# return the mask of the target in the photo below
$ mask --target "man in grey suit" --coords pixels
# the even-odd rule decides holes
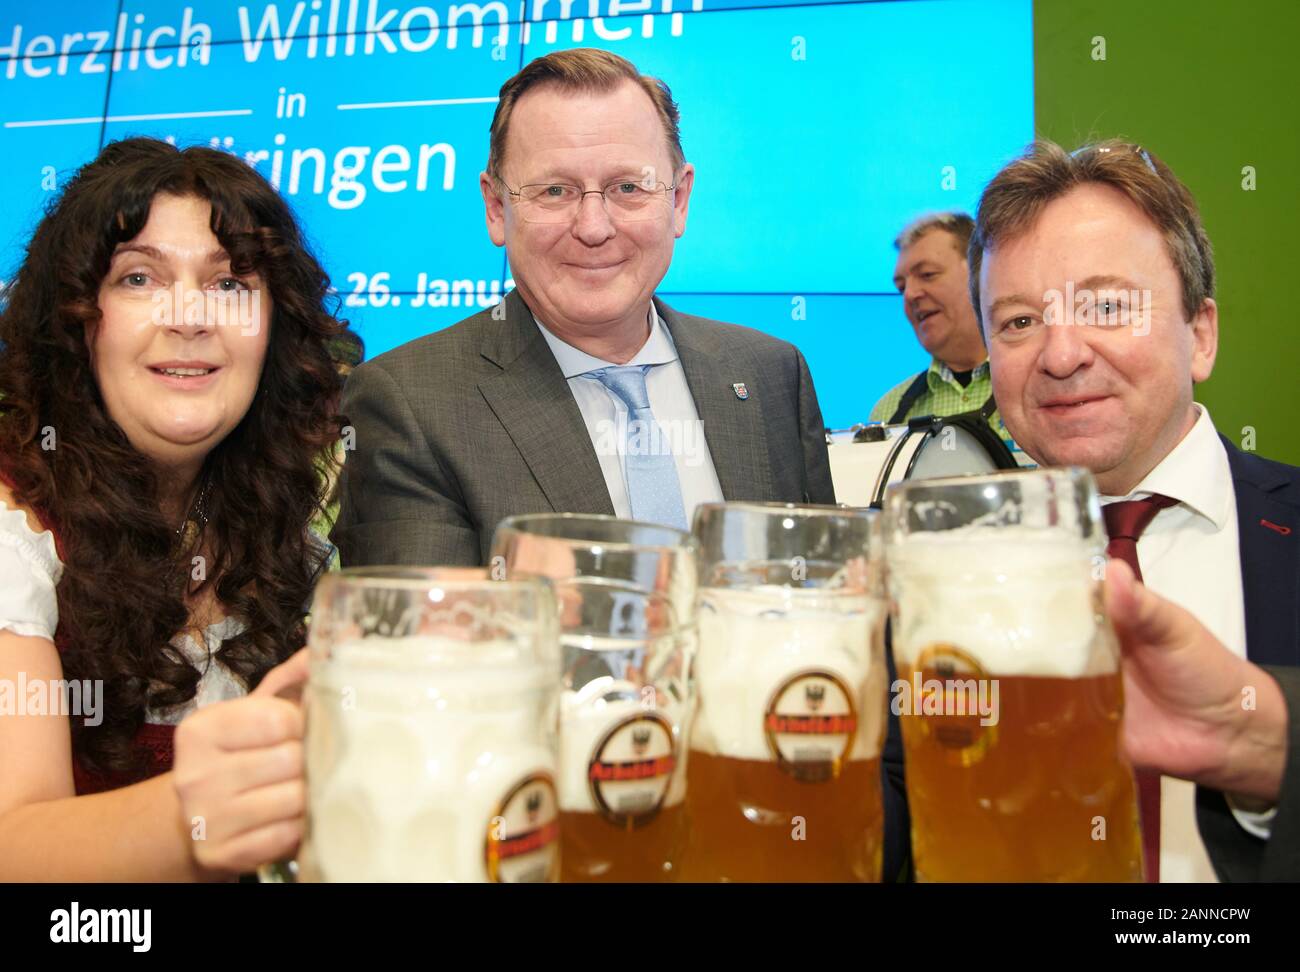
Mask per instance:
[[[480,178],[490,237],[507,251],[516,287],[500,305],[358,366],[348,381],[342,407],[356,433],[340,482],[341,511],[332,535],[344,564],[485,564],[494,527],[506,516],[530,512],[602,513],[686,527],[697,504],[722,500],[834,503],[822,420],[806,361],[794,346],[756,331],[678,313],[654,296],[685,226],[694,172],[681,153],[677,109],[667,88],[608,51],[558,51],[533,61],[502,87],[492,126],[488,167]]]

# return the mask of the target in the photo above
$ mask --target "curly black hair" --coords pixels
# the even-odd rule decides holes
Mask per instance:
[[[36,512],[57,537],[65,569],[57,588],[59,626],[56,635],[66,679],[103,679],[105,717],[95,728],[72,719],[74,756],[91,772],[130,773],[142,765],[133,743],[148,706],[169,707],[193,699],[201,673],[168,645],[189,621],[185,598],[210,584],[226,613],[242,620],[246,631],[222,645],[217,657],[251,687],[304,643],[304,612],[322,562],[306,527],[327,502],[328,466],[345,419],[337,413],[342,381],[329,351],[352,332],[336,316],[337,302],[287,203],[261,176],[231,154],[204,147],[182,149],[156,139],[132,138],[110,144],[75,174],[38,224],[0,310],[0,471],[19,501]],[[85,332],[102,317],[96,299],[117,245],[139,235],[158,194],[202,197],[211,207],[211,230],[230,256],[232,274],[260,274],[274,302],[266,358],[255,398],[241,422],[206,458],[201,478],[211,482],[202,544],[210,555],[205,579],[195,586],[189,561],[200,541],[180,542],[159,508],[159,468],[133,447],[106,408],[93,373]],[[57,447],[42,449],[43,429],[55,429]]]

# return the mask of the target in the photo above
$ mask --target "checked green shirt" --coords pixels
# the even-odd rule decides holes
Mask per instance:
[[[947,416],[978,410],[992,394],[990,368],[987,360],[974,369],[969,384],[964,388],[956,381],[950,367],[934,358],[926,374],[927,387],[902,420],[925,415]],[[887,392],[876,404],[870,413],[869,420],[873,422],[888,422],[896,410],[903,395],[914,379],[913,374]],[[1002,421],[999,413],[995,411],[988,422],[1022,463],[1027,461],[1019,451]]]

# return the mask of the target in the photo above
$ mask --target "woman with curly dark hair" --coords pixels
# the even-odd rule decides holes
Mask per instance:
[[[299,838],[302,814],[301,716],[295,703],[277,696],[304,678],[304,611],[330,548],[307,529],[321,508],[342,420],[336,413],[341,381],[328,349],[347,329],[327,311],[328,278],[308,250],[289,207],[262,178],[230,154],[140,138],[113,143],[77,173],[37,227],[0,311],[0,696],[10,688],[10,706],[0,705],[0,879],[177,880],[228,877],[292,852]]]

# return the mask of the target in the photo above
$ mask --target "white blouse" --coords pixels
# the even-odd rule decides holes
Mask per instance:
[[[37,534],[29,527],[24,510],[10,508],[0,500],[0,630],[9,630],[19,635],[42,637],[52,641],[58,624],[58,610],[55,589],[63,572],[52,534],[46,529]],[[202,633],[203,644],[199,644],[190,633],[179,634],[170,644],[202,673],[194,697],[183,705],[146,711],[145,722],[158,724],[176,724],[197,708],[216,702],[239,697],[248,692],[242,679],[214,656],[224,642],[239,635],[246,629],[238,618],[227,617],[208,626]],[[330,546],[314,537],[314,541],[333,552]]]

